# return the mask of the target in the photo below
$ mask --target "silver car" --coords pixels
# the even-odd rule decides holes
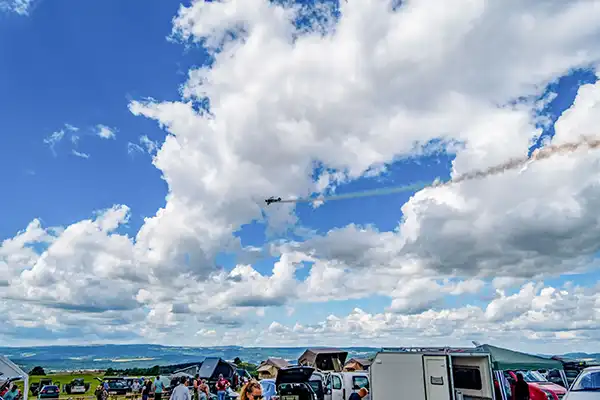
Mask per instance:
[[[588,367],[582,371],[573,383],[563,400],[600,400],[600,366],[596,366],[594,367]]]

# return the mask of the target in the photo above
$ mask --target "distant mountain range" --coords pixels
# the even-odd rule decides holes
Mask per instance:
[[[155,345],[92,345],[90,346],[51,346],[29,347],[0,347],[0,354],[7,357],[27,371],[38,365],[49,371],[77,370],[86,369],[104,369],[149,368],[156,365],[167,365],[200,362],[206,357],[220,357],[227,360],[232,360],[238,357],[243,361],[257,364],[269,357],[276,357],[288,360],[296,360],[306,348],[248,348],[232,346],[220,347],[175,347]],[[376,353],[379,348],[357,347],[343,349],[349,352],[350,357],[367,357]]]
[[[238,357],[243,361],[257,364],[266,358],[273,357],[283,358],[287,360],[296,360],[306,348],[249,348],[232,346],[218,347],[175,347],[155,345],[92,345],[90,346],[62,346],[18,347],[0,347],[0,354],[4,355],[27,371],[38,365],[49,371],[92,369],[104,369],[149,368],[156,365],[168,365],[200,362],[206,357],[221,357],[227,360],[232,360]],[[349,357],[357,357],[364,358],[375,354],[380,348],[364,347],[343,348],[349,352]],[[573,359],[592,359],[600,361],[600,353],[578,353],[564,353],[563,357]]]
[[[565,358],[566,359],[574,359],[578,360],[589,359],[594,360],[600,362],[600,353],[590,353],[577,352],[573,353],[567,353],[561,356]]]

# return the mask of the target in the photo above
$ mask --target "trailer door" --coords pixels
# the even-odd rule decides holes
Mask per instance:
[[[426,394],[427,400],[452,400],[449,393],[451,393],[448,369],[448,361],[446,356],[423,356]]]

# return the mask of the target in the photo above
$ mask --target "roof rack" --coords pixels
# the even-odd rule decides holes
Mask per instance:
[[[478,347],[470,347],[466,348],[458,347],[400,347],[398,348],[382,348],[380,352],[394,352],[417,353],[422,353],[431,352],[448,354],[451,353],[486,353],[485,349]]]

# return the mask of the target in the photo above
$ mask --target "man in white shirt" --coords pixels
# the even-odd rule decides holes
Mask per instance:
[[[183,376],[178,386],[174,388],[170,397],[170,400],[190,400],[190,392],[187,386],[187,379]]]

